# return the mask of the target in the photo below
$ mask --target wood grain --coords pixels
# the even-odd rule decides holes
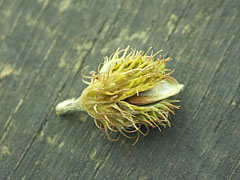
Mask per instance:
[[[240,179],[240,91],[239,14],[239,2],[235,0],[227,0],[193,1],[189,0],[175,1],[160,0],[138,1],[87,0],[79,1],[68,0],[58,1],[40,0],[34,1],[14,0],[10,1],[0,0],[0,179],[113,179],[138,179],[142,180],[155,179]],[[177,111],[175,116],[171,116],[172,127],[165,129],[160,133],[157,129],[152,129],[148,137],[141,137],[136,145],[132,146],[133,141],[122,137],[116,143],[108,141],[106,135],[95,127],[93,119],[85,113],[78,113],[71,116],[59,117],[55,114],[55,105],[63,100],[79,96],[86,86],[81,80],[81,71],[85,66],[89,66],[89,70],[96,70],[99,63],[103,61],[103,56],[108,56],[119,47],[123,48],[128,45],[137,49],[147,50],[150,46],[155,51],[163,49],[163,57],[170,56],[173,60],[168,63],[168,67],[175,69],[173,76],[181,83],[185,85],[184,91],[177,96],[181,101],[181,109]]]

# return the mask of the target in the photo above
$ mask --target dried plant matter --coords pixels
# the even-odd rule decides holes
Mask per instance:
[[[128,138],[131,133],[136,133],[136,143],[140,134],[147,135],[149,131],[149,127],[156,127],[160,130],[160,126],[165,127],[170,126],[169,116],[169,112],[174,113],[174,109],[180,107],[172,104],[180,101],[176,100],[169,100],[168,98],[177,94],[184,86],[180,84],[172,77],[171,78],[172,71],[165,68],[166,62],[170,60],[170,58],[164,59],[158,58],[153,60],[160,51],[155,54],[148,55],[149,51],[146,52],[133,50],[128,54],[128,48],[122,50],[118,49],[110,58],[106,57],[102,67],[99,66],[98,73],[92,72],[90,77],[82,75],[85,78],[90,78],[91,82],[83,81],[89,85],[83,92],[80,98],[67,100],[57,105],[56,112],[60,115],[71,111],[84,110],[91,116],[92,116],[97,127],[105,131],[109,139],[114,140],[109,136],[113,132],[119,132]],[[146,133],[141,130],[142,126],[146,126]]]

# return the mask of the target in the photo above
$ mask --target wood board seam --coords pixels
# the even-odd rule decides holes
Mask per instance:
[[[43,129],[48,121],[49,116],[50,116],[55,109],[55,106],[58,100],[60,94],[62,90],[63,90],[68,78],[67,77],[65,81],[59,90],[56,94],[57,94],[55,99],[52,105],[47,113],[43,119],[43,121],[40,126],[38,130],[33,134],[33,137],[30,142],[27,146],[27,147],[21,155],[19,160],[18,161],[10,177],[11,180],[13,176],[17,170],[20,166],[22,162],[26,156],[28,152],[37,138],[40,134],[40,133]]]

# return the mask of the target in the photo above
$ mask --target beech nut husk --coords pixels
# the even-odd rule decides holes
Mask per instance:
[[[179,100],[170,100],[169,97],[176,95],[183,89],[183,85],[178,83],[171,75],[173,71],[165,68],[166,62],[170,61],[170,58],[162,59],[161,57],[154,59],[161,51],[161,50],[154,54],[152,52],[149,56],[149,48],[148,52],[132,50],[128,54],[129,48],[128,46],[127,48],[122,50],[118,49],[110,58],[106,57],[102,66],[98,68],[98,73],[91,72],[91,76],[81,75],[85,78],[89,78],[91,82],[83,81],[89,85],[78,99],[73,99],[67,100],[57,105],[56,110],[57,114],[60,115],[70,112],[82,110],[86,111],[94,120],[97,127],[105,132],[110,140],[117,140],[119,136],[114,139],[110,136],[112,132],[118,133],[130,138],[135,137],[137,142],[141,133],[145,137],[149,132],[149,127],[157,127],[161,132],[161,127],[171,126],[169,119],[169,115],[170,113],[174,114],[174,109],[181,107],[173,104],[179,102]],[[142,130],[141,126],[146,126],[145,131]],[[132,132],[136,134],[135,136],[131,136]]]

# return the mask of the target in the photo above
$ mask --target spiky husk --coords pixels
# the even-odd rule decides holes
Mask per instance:
[[[153,104],[148,104],[141,106],[129,103],[128,98],[145,91],[152,89],[163,80],[169,78],[171,73],[169,69],[165,69],[165,63],[170,60],[170,58],[164,59],[159,58],[154,61],[154,57],[159,53],[148,55],[148,52],[138,51],[133,50],[127,55],[128,49],[122,50],[117,50],[110,58],[106,58],[102,69],[105,68],[103,72],[99,67],[98,74],[92,73],[91,80],[88,87],[84,91],[81,96],[82,106],[93,118],[97,127],[105,131],[109,139],[113,140],[110,136],[111,132],[119,132],[125,136],[130,137],[128,133],[137,133],[136,140],[137,141],[140,134],[147,135],[149,131],[149,127],[156,127],[160,130],[160,126],[165,127],[172,125],[168,119],[169,112],[175,113],[172,110],[179,107],[172,104],[172,102],[177,102],[177,100],[171,100],[165,99]],[[146,126],[146,132],[141,131],[141,126]],[[106,68],[106,64],[112,61],[111,66]],[[122,57],[118,56],[123,53]]]

